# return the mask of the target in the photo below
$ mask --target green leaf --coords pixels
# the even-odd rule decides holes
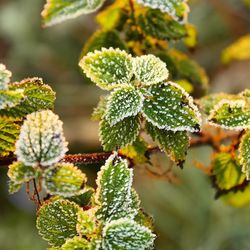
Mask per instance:
[[[152,217],[146,213],[141,209],[140,209],[138,213],[134,219],[137,223],[144,226],[148,228],[152,231],[154,231],[154,221]]]
[[[106,110],[108,100],[108,96],[101,96],[96,108],[95,107],[91,116],[91,119],[94,121],[100,121],[104,115]]]
[[[108,49],[103,48],[101,51],[95,51],[94,53],[90,52],[86,56],[82,58],[79,64],[82,69],[87,76],[88,77],[101,88],[108,90],[119,87],[123,85],[128,83],[131,79],[133,74],[132,67],[132,57],[124,51],[117,49],[110,48]]]
[[[18,118],[22,118],[28,114],[37,111],[47,109],[53,109],[54,105],[55,98],[55,94],[52,90],[48,85],[43,84],[42,79],[38,78],[28,78],[18,83],[14,83],[9,85],[9,91],[18,91],[23,90],[24,97],[20,103],[14,107],[2,110],[0,110],[0,116],[4,116]]]
[[[99,8],[101,7],[105,0],[73,0],[75,1],[69,0],[47,0],[47,2],[43,9],[42,14],[43,22],[45,26],[50,26],[61,22],[70,19],[75,18],[83,14],[86,14],[94,12]]]
[[[24,97],[23,90],[21,89],[19,90],[14,91],[8,90],[0,90],[0,110],[6,109],[14,107],[21,102]]]
[[[235,130],[239,130],[250,129],[250,110],[245,100],[231,100],[223,99],[216,105],[215,105],[208,118],[209,123],[212,125],[221,127],[225,129]]]
[[[123,120],[128,117],[132,116],[136,116],[141,110],[143,105],[143,101],[144,99],[142,94],[134,88],[129,86],[127,86],[122,88],[114,90],[111,94],[108,99],[107,108],[105,118],[111,126],[112,126]]]
[[[215,182],[217,186],[221,189],[226,190],[230,189],[235,186],[239,185],[244,182],[245,177],[241,172],[241,168],[237,161],[236,160],[232,158],[231,154],[227,153],[218,153],[212,162],[213,174],[215,178]]]
[[[138,224],[132,220],[122,218],[118,220],[113,221],[106,225],[103,230],[103,235],[102,248],[109,250],[117,250],[124,249],[129,250],[142,249],[146,249],[152,245],[156,236],[147,228],[143,226]]]
[[[17,192],[21,189],[22,185],[21,183],[17,183],[13,181],[10,180],[8,184],[9,185],[9,189],[8,189],[10,194],[13,194]]]
[[[146,35],[152,36],[153,38],[165,40],[174,39],[180,39],[186,36],[187,36],[187,28],[185,24],[182,24],[174,20],[166,14],[161,12],[160,10],[148,9],[140,15],[139,14],[138,20],[138,24]]]
[[[17,184],[21,184],[29,181],[34,178],[38,176],[39,172],[38,173],[38,169],[32,168],[34,167],[24,165],[22,162],[17,162],[19,161],[12,163],[9,167],[7,175],[11,180],[12,181]]]
[[[231,45],[224,50],[222,54],[222,62],[225,64],[227,64],[235,60],[245,60],[250,59],[250,35],[247,35],[243,36]]]
[[[99,134],[102,145],[105,151],[108,151],[127,146],[128,145],[133,143],[136,139],[139,133],[140,127],[139,115],[134,117],[128,117],[112,126],[109,123],[109,122],[104,119],[100,122],[100,130]]]
[[[93,34],[84,46],[81,55],[82,56],[86,55],[89,52],[93,52],[96,50],[100,50],[103,48],[108,48],[112,47],[114,48],[118,48],[122,50],[127,50],[125,43],[122,41],[120,37],[118,32],[111,30],[106,31],[104,30],[99,30]]]
[[[16,121],[13,119],[4,118],[0,117],[0,156],[3,157],[7,156],[12,152],[15,150],[15,143],[18,138],[20,131],[20,127],[17,123],[16,125]]]
[[[49,194],[55,195],[59,195],[63,197],[67,197],[74,196],[80,194],[84,192],[84,186],[87,180],[86,175],[79,169],[72,164],[70,163],[58,163],[45,170],[43,177],[43,184]]]
[[[145,141],[141,138],[139,137],[132,144],[120,149],[119,152],[121,154],[127,158],[132,159],[135,164],[139,164],[144,163],[148,160],[147,159],[145,155],[147,150],[147,145]]]
[[[162,80],[167,80],[168,76],[168,71],[166,67],[166,64],[158,58],[153,55],[144,55],[146,56],[142,56],[134,58],[133,59],[133,69],[135,76],[136,80],[145,85],[149,85],[158,83],[164,81]]]
[[[168,14],[172,17],[177,20],[181,18],[185,18],[189,9],[186,3],[188,1],[186,0],[137,0],[138,3],[150,8],[154,9],[158,9]]]
[[[172,131],[161,129],[158,128],[147,122],[145,127],[147,132],[150,135],[154,141],[156,141],[160,148],[165,151],[168,156],[179,165],[182,165],[186,158],[187,151],[189,146],[189,137],[186,131]]]
[[[200,114],[196,106],[194,105],[192,97],[190,96],[180,87],[178,85],[171,82],[168,82],[155,85],[153,85],[148,88],[143,90],[145,99],[144,100],[143,113],[146,119],[147,120],[160,129],[165,129],[173,131],[186,131],[195,132],[199,131],[200,126],[201,122]]]
[[[245,173],[248,180],[250,179],[250,131],[248,131],[241,137],[240,141],[239,150],[239,159],[240,163],[242,166],[242,171]]]
[[[129,169],[127,161],[122,159],[115,154],[113,154],[106,162],[102,167],[98,174],[97,181],[96,201],[99,205],[99,208],[96,214],[97,218],[102,221],[107,222],[124,217],[133,218],[137,212],[132,206],[131,187],[132,183],[133,173],[132,169]]]
[[[83,238],[77,236],[71,239],[68,239],[65,243],[61,248],[63,250],[71,250],[75,249],[82,250],[96,250],[100,249],[100,241],[96,240],[89,241]]]
[[[84,237],[88,237],[89,238],[94,234],[96,230],[96,226],[95,223],[96,221],[95,216],[96,208],[92,208],[85,211],[81,210],[78,214],[78,219],[77,226],[76,226],[78,234]]]
[[[21,131],[19,139],[16,144],[16,153],[18,160],[22,162],[27,165],[35,166],[38,165],[47,166],[57,162],[63,158],[65,154],[68,150],[67,145],[63,132],[62,123],[59,119],[59,117],[49,110],[37,112],[28,115],[21,128]]]
[[[206,114],[210,114],[210,113],[217,104],[221,101],[225,99],[228,100],[240,100],[243,98],[241,97],[236,95],[232,95],[223,93],[216,93],[214,94],[208,95],[203,97],[198,100],[198,103],[200,107]]]
[[[59,199],[55,201],[49,201],[43,204],[40,208],[38,212],[37,223],[37,227],[40,235],[52,245],[55,246],[60,246],[65,243],[66,240],[73,237],[77,235],[76,227],[77,221],[77,215],[80,208],[77,204],[66,200]]]
[[[10,81],[10,79],[12,75],[12,73],[6,69],[6,66],[2,64],[0,64],[0,90],[4,90],[8,88],[8,84]]]

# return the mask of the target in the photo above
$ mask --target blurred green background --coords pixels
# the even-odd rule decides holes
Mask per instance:
[[[100,144],[98,140],[98,124],[89,120],[90,115],[102,92],[99,88],[86,82],[78,66],[80,52],[84,43],[96,28],[94,15],[84,16],[47,29],[41,28],[40,13],[44,4],[45,0],[0,0],[0,61],[5,64],[13,73],[12,81],[18,81],[24,78],[35,76],[41,77],[57,92],[56,111],[64,122],[65,133],[70,145],[71,153],[80,152],[95,152],[101,150]],[[152,178],[146,174],[143,168],[136,169],[134,184],[141,197],[143,206],[148,212],[154,216],[156,228],[159,237],[157,241],[157,249],[162,250],[246,250],[250,249],[250,205],[242,208],[233,208],[219,200],[214,200],[214,192],[208,179],[202,172],[194,167],[193,160],[201,160],[208,164],[210,155],[210,149],[205,147],[200,149],[190,150],[187,162],[184,170],[175,169],[175,173],[178,179],[178,183],[173,183],[167,179]],[[207,71],[210,78],[211,92],[222,91],[233,93],[237,93],[250,84],[250,61],[235,62],[226,67],[222,66],[220,62],[221,50],[242,35],[250,32],[250,12],[241,0],[192,0],[191,4],[190,21],[197,27],[199,34],[199,45],[191,54]],[[35,226],[35,208],[28,199],[25,190],[15,195],[8,195],[6,169],[0,168],[1,189],[0,204],[0,250],[25,250],[32,249],[37,250],[46,248],[46,243],[38,236]],[[94,180],[99,166],[90,166],[83,169],[88,172],[90,183],[94,184]],[[168,167],[169,163],[164,157],[160,161],[161,165]]]

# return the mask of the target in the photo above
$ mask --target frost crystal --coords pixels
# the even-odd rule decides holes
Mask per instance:
[[[130,82],[133,74],[132,67],[132,57],[124,51],[117,49],[112,48],[108,49],[102,48],[101,51],[90,52],[80,61],[79,65],[83,70],[88,77],[101,88],[108,90],[119,87]]]
[[[157,57],[153,55],[144,55],[146,56],[142,56],[134,58],[133,59],[133,71],[135,75],[136,80],[146,85],[149,85],[161,82],[164,80],[167,80],[169,74],[167,68],[166,64]]]
[[[242,171],[245,173],[248,180],[250,179],[250,131],[248,131],[242,136],[241,141],[239,147],[239,155],[240,163],[242,166]]]
[[[118,122],[129,116],[134,116],[138,114],[141,110],[143,103],[143,95],[132,87],[123,87],[123,88],[115,90],[112,92],[108,100],[107,108],[107,113],[105,117],[105,119],[109,122],[111,126],[115,125]]]
[[[137,0],[137,2],[145,6],[149,7],[153,9],[158,9],[162,11],[167,13],[175,19],[185,16],[189,9],[188,8],[187,3],[186,5],[187,0]]]
[[[215,105],[208,118],[209,123],[212,125],[224,128],[225,129],[233,130],[237,130],[250,129],[250,109],[245,100],[229,100],[223,99],[216,105]]]
[[[195,132],[199,131],[201,122],[201,116],[199,112],[197,107],[194,105],[192,97],[187,94],[181,87],[176,84],[171,82],[167,82],[153,85],[146,89],[144,95],[145,97],[143,109],[143,114],[147,120],[160,129],[165,129],[175,131],[186,131]]]
[[[118,220],[113,221],[106,225],[103,230],[103,240],[102,245],[103,249],[111,250],[115,249],[138,250],[143,250],[152,247],[155,236],[148,228],[139,224],[132,220],[122,218]]]
[[[65,154],[68,150],[67,145],[63,132],[62,123],[59,119],[59,117],[49,110],[44,110],[46,111],[35,112],[27,116],[27,118],[22,125],[21,130],[20,137],[16,144],[16,153],[18,160],[22,162],[27,165],[35,166],[36,165],[47,166],[57,162],[63,158]]]
[[[115,154],[107,160],[105,165],[100,169],[102,170],[98,173],[97,184],[96,201],[100,207],[97,212],[97,218],[106,222],[125,217],[133,218],[137,212],[132,206],[131,190],[133,174],[132,169],[129,169],[127,161],[122,159]]]
[[[8,88],[8,84],[10,80],[12,73],[6,69],[5,65],[1,64],[0,65],[0,90],[3,90]]]

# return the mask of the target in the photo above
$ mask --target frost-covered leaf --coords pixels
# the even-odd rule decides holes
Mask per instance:
[[[99,8],[101,7],[105,0],[47,0],[47,2],[43,9],[42,14],[43,21],[45,26],[50,26],[61,22],[70,19],[75,18],[83,14],[86,14],[91,13],[95,11]]]
[[[12,119],[4,118],[0,117],[0,156],[2,157],[7,156],[12,152],[15,150],[15,143],[18,138],[20,131],[20,126],[18,125],[14,119]]]
[[[13,91],[11,90],[0,90],[0,110],[6,109],[14,107],[21,102],[24,97],[23,90],[21,89]]]
[[[33,166],[38,165],[47,166],[57,162],[63,158],[68,149],[63,132],[62,123],[59,119],[59,117],[49,110],[35,112],[27,116],[21,128],[21,131],[19,139],[16,144],[16,150],[15,152],[19,161],[23,162],[24,164]]]
[[[122,148],[119,151],[119,153],[128,158],[132,159],[135,164],[139,164],[144,163],[148,160],[147,159],[145,155],[147,150],[147,145],[145,141],[142,138],[138,137],[135,142],[132,144]]]
[[[70,163],[58,163],[45,170],[43,177],[43,184],[49,194],[55,195],[59,195],[63,197],[68,197],[76,195],[81,193],[85,191],[83,189],[87,180],[86,175],[79,169],[72,164]]]
[[[222,62],[225,64],[229,63],[234,60],[245,60],[250,59],[250,35],[247,35],[242,37],[235,42],[224,50],[222,54]]]
[[[96,108],[95,107],[91,116],[91,119],[94,121],[100,121],[103,116],[105,113],[107,105],[108,100],[108,96],[101,96]]]
[[[6,66],[2,64],[0,64],[0,90],[4,90],[8,88],[8,84],[10,81],[10,79],[12,75],[12,73],[6,69]]]
[[[153,232],[154,230],[154,221],[153,219],[149,214],[145,213],[143,209],[140,209],[138,213],[134,219],[137,223],[146,227],[152,230]]]
[[[106,225],[103,230],[103,235],[102,248],[109,250],[117,250],[121,249],[132,250],[139,250],[139,249],[143,250],[153,245],[154,240],[156,236],[148,228],[138,224],[132,220],[122,218],[118,220],[113,221]]]
[[[37,227],[40,235],[52,245],[55,246],[60,246],[65,243],[66,239],[72,238],[77,235],[76,227],[77,221],[77,215],[80,209],[78,205],[72,202],[65,200],[60,199],[58,200],[45,202],[40,208],[38,212],[37,223]]]
[[[172,131],[161,129],[158,128],[149,123],[146,123],[146,130],[148,134],[152,137],[152,139],[158,143],[160,148],[166,152],[169,157],[179,165],[182,165],[186,158],[187,151],[189,146],[189,137],[186,131]]]
[[[225,129],[235,130],[239,130],[250,129],[250,109],[245,100],[229,100],[223,99],[216,105],[214,107],[211,111],[208,120],[212,126],[213,125],[221,127]]]
[[[168,76],[168,72],[166,64],[158,58],[153,55],[144,55],[146,56],[142,56],[134,58],[133,58],[132,62],[133,66],[133,70],[135,75],[136,80],[145,85],[149,85],[161,82],[164,80],[167,80]]]
[[[212,162],[213,174],[215,178],[215,182],[216,184],[220,189],[227,190],[235,186],[239,185],[244,182],[245,176],[241,173],[241,168],[239,164],[236,160],[232,158],[231,154],[227,153],[218,153]]]
[[[13,194],[17,192],[21,189],[22,185],[22,183],[17,183],[13,181],[10,180],[8,184],[9,188],[8,190],[10,194]]]
[[[109,97],[108,100],[105,118],[111,126],[112,126],[121,121],[125,118],[132,116],[136,116],[141,110],[143,105],[143,99],[144,99],[142,94],[134,88],[130,86],[127,86],[122,88],[114,90]]]
[[[239,150],[239,157],[240,163],[242,167],[242,171],[245,173],[248,180],[250,179],[250,131],[248,131],[241,137],[240,141]]]
[[[121,39],[118,32],[117,31],[109,30],[108,31],[104,30],[99,30],[93,34],[85,44],[83,50],[81,54],[83,56],[87,54],[89,52],[93,52],[96,50],[100,50],[103,48],[108,48],[112,47],[114,48],[118,48],[122,50],[126,50],[127,49],[125,44]]]
[[[28,114],[37,111],[47,109],[52,109],[54,106],[55,94],[51,88],[47,85],[43,83],[42,79],[38,78],[29,78],[19,82],[13,83],[9,85],[9,91],[18,91],[23,90],[24,97],[20,103],[14,107],[2,110],[0,110],[0,115],[3,116],[13,117],[18,118],[22,118]]]
[[[119,87],[125,84],[129,83],[130,79],[131,79],[133,74],[132,69],[132,57],[124,51],[117,49],[110,48],[108,49],[104,48],[100,51],[90,52],[86,56],[82,58],[79,64],[82,69],[87,76],[88,77],[101,88],[108,90]]]
[[[186,0],[137,0],[137,2],[147,7],[149,7],[153,9],[158,9],[162,11],[160,12],[164,12],[168,14],[176,20],[181,19],[186,16],[189,9],[186,3],[188,1]]]
[[[33,167],[24,165],[22,162],[15,162],[10,165],[9,166],[8,172],[7,174],[10,179],[17,184],[21,184],[29,181],[34,178],[38,176],[39,172],[34,168]]]
[[[140,125],[139,116],[134,116],[136,117],[128,117],[112,126],[110,126],[109,122],[104,119],[100,122],[100,130],[99,134],[102,145],[105,151],[108,151],[127,146],[128,145],[133,143],[136,139],[139,133]]]
[[[78,219],[77,226],[76,226],[78,234],[84,237],[91,237],[91,235],[95,233],[96,227],[96,223],[95,225],[96,220],[95,216],[96,208],[92,208],[85,211],[81,210],[78,214]]]
[[[96,250],[100,249],[100,241],[96,240],[93,240],[89,241],[83,238],[76,236],[74,238],[70,239],[69,238],[61,248],[61,250],[74,250],[72,249],[81,250]]]
[[[178,85],[171,82],[168,82],[155,85],[153,85],[148,88],[143,90],[145,99],[144,100],[143,113],[147,120],[160,129],[165,129],[175,131],[187,131],[194,132],[199,131],[201,121],[200,114],[196,106],[194,105],[192,97],[190,96],[180,87]]]
[[[240,100],[242,99],[240,96],[223,93],[216,93],[214,94],[208,95],[203,97],[198,100],[198,103],[200,107],[206,114],[210,114],[210,113],[217,104],[221,101],[225,99],[228,100]]]
[[[160,10],[148,9],[146,11],[142,12],[142,13],[138,18],[138,24],[141,28],[142,30],[145,34],[157,39],[167,40],[172,39],[180,39],[186,36],[187,36],[187,26],[176,21],[169,17],[166,13],[162,13]]]
[[[122,159],[115,154],[113,154],[106,162],[98,174],[97,183],[96,201],[99,205],[99,208],[96,214],[97,218],[102,221],[107,222],[117,219],[125,217],[133,218],[137,212],[132,206],[131,188],[133,175],[132,169],[129,169],[127,161]]]

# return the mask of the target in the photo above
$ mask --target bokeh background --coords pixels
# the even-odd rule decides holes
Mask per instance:
[[[98,139],[98,124],[90,120],[90,115],[103,91],[86,81],[78,66],[80,52],[85,42],[97,27],[94,20],[94,15],[84,16],[47,29],[41,27],[40,13],[46,0],[0,0],[0,62],[4,63],[13,73],[13,81],[18,81],[24,78],[35,76],[41,77],[57,92],[56,111],[60,116],[64,123],[65,134],[70,144],[71,153],[80,152],[94,152],[102,150]],[[235,208],[223,203],[223,200],[214,200],[214,192],[208,179],[201,171],[194,167],[194,160],[200,160],[208,164],[211,151],[206,146],[200,149],[190,150],[184,170],[175,169],[176,177],[162,178],[153,178],[144,172],[143,168],[136,169],[134,184],[140,195],[143,206],[148,212],[154,216],[156,228],[159,235],[157,242],[157,249],[162,250],[250,250],[250,206]],[[191,0],[190,22],[197,27],[199,35],[199,45],[190,55],[206,69],[210,79],[210,92],[222,91],[232,93],[236,93],[250,86],[250,61],[234,62],[226,66],[221,65],[221,51],[240,36],[250,32],[250,8],[243,4],[244,0]],[[0,167],[0,250],[35,250],[46,249],[46,243],[38,236],[35,226],[35,208],[28,199],[25,190],[15,195],[8,195],[6,169]],[[89,183],[93,185],[96,173],[100,166],[88,166],[83,168],[88,173]],[[157,159],[160,164],[168,166],[169,162],[160,154]]]

